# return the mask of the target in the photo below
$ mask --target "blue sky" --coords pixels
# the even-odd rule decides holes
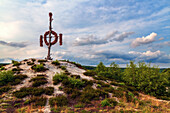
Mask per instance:
[[[59,46],[59,42],[52,47],[52,57],[55,59],[67,59],[78,62],[84,65],[95,65],[102,61],[105,65],[109,65],[111,62],[115,62],[124,67],[131,60],[136,62],[143,61],[150,63],[153,65],[159,65],[159,67],[170,67],[170,4],[169,0],[0,0],[0,62],[10,62],[11,59],[20,60],[28,58],[45,58],[47,54],[47,46],[39,47],[39,36],[48,30],[48,13],[52,11],[54,20],[52,24],[53,26],[53,30],[58,33],[63,33],[63,46]]]

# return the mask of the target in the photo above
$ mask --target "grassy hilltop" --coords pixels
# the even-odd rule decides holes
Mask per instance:
[[[64,60],[60,61],[49,61],[41,59],[26,59],[20,62],[14,61],[10,64],[0,66],[0,112],[7,113],[11,112],[22,113],[41,113],[45,112],[50,113],[61,113],[59,112],[69,113],[120,113],[118,112],[125,113],[134,112],[138,113],[142,112],[146,113],[153,112],[158,113],[156,112],[163,113],[170,112],[170,91],[169,89],[170,69],[165,69],[161,71],[156,67],[151,67],[150,65],[143,62],[136,64],[134,62],[130,62],[125,69],[121,69],[118,65],[113,62],[110,67],[106,67],[101,61],[96,67],[84,67],[77,63]]]

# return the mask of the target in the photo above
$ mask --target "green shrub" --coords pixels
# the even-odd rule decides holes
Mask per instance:
[[[28,65],[34,65],[34,62],[32,62],[28,61],[27,64]]]
[[[113,99],[107,98],[102,101],[101,102],[102,107],[106,106],[110,106],[113,107],[117,105],[119,103]]]
[[[49,82],[46,80],[36,80],[38,81],[34,81],[32,85],[33,87],[37,87],[45,84]]]
[[[31,61],[34,62],[37,60],[32,58]]]
[[[84,108],[85,106],[85,104],[81,103],[79,103],[73,106],[76,108]]]
[[[11,82],[9,83],[12,85],[16,85],[21,83],[23,79],[27,78],[27,75],[15,75],[14,78],[15,79]]]
[[[84,85],[84,82],[79,79],[75,79],[70,77],[69,78],[64,80],[63,82],[62,80],[62,84],[66,87],[73,88],[81,89]]]
[[[28,95],[39,96],[45,93],[45,89],[43,88],[29,87],[24,87],[22,88],[18,91],[13,92],[13,95],[18,98],[22,98],[28,96]]]
[[[12,82],[14,79],[14,73],[11,71],[3,71],[1,72],[0,73],[0,86],[3,86],[10,82]]]
[[[94,76],[98,74],[94,71],[92,70],[88,70],[82,74],[85,74],[83,75],[90,76]]]
[[[43,85],[49,82],[47,80],[44,76],[38,76],[33,78],[29,81],[31,82],[32,80],[33,82],[32,86],[35,87],[39,87],[37,86]]]
[[[68,104],[68,100],[66,96],[60,95],[59,96],[53,97],[49,99],[49,103],[51,107],[55,105],[56,104],[58,106],[66,106]]]
[[[88,85],[92,86],[94,82],[93,80],[82,79],[82,81],[83,81],[85,86],[89,86]]]
[[[54,92],[54,87],[46,87],[45,90],[45,94],[48,95],[52,95]]]
[[[12,60],[13,67],[14,66],[18,66],[22,64],[17,61]]]
[[[78,89],[74,89],[71,95],[71,98],[74,99],[79,96],[81,95],[81,93]]]
[[[67,70],[66,67],[67,66],[61,66],[60,68],[65,71]]]
[[[4,87],[0,87],[0,95],[5,92],[9,91],[12,87],[10,86],[2,86]]]
[[[22,106],[21,105],[21,103],[17,103],[13,106],[16,107]]]
[[[31,103],[31,100],[27,99],[24,101],[24,105],[27,105]]]
[[[41,59],[37,61],[40,63],[47,62],[47,60]]]
[[[71,75],[71,77],[76,79],[80,79],[80,75]]]
[[[68,79],[68,76],[64,74],[66,73],[61,73],[59,74],[58,72],[57,74],[53,76],[53,84],[57,85],[59,83],[66,79]]]
[[[5,70],[5,68],[6,67],[2,66],[1,65],[0,70]]]
[[[88,86],[84,88],[82,92],[80,97],[80,101],[85,103],[89,103],[93,100],[98,100],[100,96],[102,98],[108,97],[108,93],[104,92],[100,90],[93,89],[91,86]]]
[[[112,95],[119,98],[123,97],[124,93],[122,92],[124,91],[114,90],[112,94],[114,94]]]
[[[59,61],[57,60],[55,61],[53,61],[52,64],[57,65],[55,66],[60,65]]]
[[[132,102],[134,99],[134,94],[130,92],[126,92],[126,94],[125,94],[127,102]]]
[[[114,88],[110,86],[111,87],[106,87],[102,88],[103,90],[107,92],[112,93],[114,92]]]
[[[108,100],[109,99],[105,99],[102,101],[101,102],[102,107],[109,106],[111,106]]]
[[[30,98],[30,103],[34,103],[34,105],[38,107],[39,106],[45,106],[47,99],[46,97],[34,97]]]
[[[47,68],[45,68],[43,64],[36,64],[38,65],[33,65],[31,68],[37,72],[43,72],[47,70]]]

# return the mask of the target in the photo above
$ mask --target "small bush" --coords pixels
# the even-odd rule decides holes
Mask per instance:
[[[108,97],[108,93],[104,92],[100,90],[93,89],[91,86],[88,86],[84,88],[82,92],[80,97],[80,101],[85,103],[89,103],[93,100],[98,100],[100,96],[102,98]]]
[[[37,61],[40,63],[47,62],[47,60],[42,59]]]
[[[57,75],[53,76],[53,84],[57,85],[59,83],[66,79],[68,79],[68,76],[63,73],[58,74],[60,73],[56,74]]]
[[[80,79],[80,75],[71,75],[71,77],[76,79]]]
[[[23,98],[29,95],[38,96],[39,96],[45,93],[45,89],[44,88],[40,88],[28,87],[24,87],[22,88],[18,91],[13,92],[13,95],[18,98]]]
[[[71,95],[71,98],[74,99],[82,94],[81,93],[79,90],[75,89],[74,89]]]
[[[35,59],[31,59],[32,62],[35,62],[37,60]]]
[[[109,98],[107,98],[102,101],[101,102],[102,107],[106,106],[110,106],[113,107],[117,105],[119,103],[113,99]]]
[[[55,105],[60,106],[66,106],[68,104],[68,100],[66,96],[60,95],[49,99],[49,103],[51,107]]]
[[[85,86],[89,86],[87,85],[92,86],[93,85],[94,81],[85,79],[82,79],[82,81],[83,81]]]
[[[112,94],[114,94],[112,95],[119,98],[123,97],[124,93],[122,92],[124,91],[114,90]]]
[[[5,68],[6,67],[2,66],[1,65],[0,70],[5,70]]]
[[[12,87],[10,86],[2,86],[4,87],[0,87],[0,95],[5,92],[9,91]]]
[[[62,80],[62,84],[66,87],[73,88],[81,89],[84,85],[84,82],[79,79],[75,79],[70,77],[69,78],[64,80],[63,82]]]
[[[73,106],[76,108],[84,108],[85,106],[85,104],[79,103]]]
[[[0,72],[0,86],[3,86],[9,83],[10,81],[11,83],[14,79],[14,73],[11,71],[4,71]]]
[[[49,82],[47,80],[44,76],[38,76],[33,78],[29,81],[31,82],[32,80],[33,82],[32,86],[35,87],[39,87],[37,86],[43,85]]]
[[[59,61],[57,60],[55,61],[54,61],[51,63],[57,66],[60,65]]]
[[[34,62],[32,62],[28,61],[27,64],[28,65],[34,65]]]
[[[102,101],[101,102],[102,107],[107,106],[111,106],[108,100],[109,99],[105,99]]]
[[[52,95],[54,92],[54,87],[46,87],[45,90],[45,94],[48,95]]]
[[[33,65],[31,68],[37,72],[43,72],[47,70],[48,69],[44,67],[43,64],[39,64],[41,65],[38,64],[37,65]]]
[[[34,81],[32,85],[33,87],[37,87],[45,84],[49,82],[46,80],[41,80],[39,81]]]
[[[65,71],[67,70],[66,67],[67,66],[61,66],[60,68]]]
[[[12,60],[13,67],[14,66],[18,66],[22,64],[17,61]]]
[[[83,73],[83,74],[87,76],[94,76],[98,74],[96,72],[92,70],[89,70]]]
[[[33,97],[30,99],[30,103],[34,103],[34,105],[38,107],[39,106],[45,106],[47,99],[46,97]]]

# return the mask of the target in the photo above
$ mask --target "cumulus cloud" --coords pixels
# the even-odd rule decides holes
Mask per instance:
[[[74,44],[76,46],[93,45],[97,45],[104,44],[114,41],[117,41],[121,42],[122,41],[129,36],[135,33],[133,32],[125,32],[119,33],[118,31],[114,31],[112,32],[105,36],[107,37],[103,38],[99,38],[93,35],[90,35],[84,38],[77,38]]]
[[[22,48],[27,46],[27,44],[23,42],[22,43],[10,42],[9,43],[4,41],[0,41],[0,44],[3,45],[14,47],[17,47]]]
[[[157,35],[156,33],[152,32],[151,34],[145,37],[140,38],[136,38],[131,44],[131,47],[136,48],[138,46],[151,43],[155,41],[156,40],[154,40]]]

